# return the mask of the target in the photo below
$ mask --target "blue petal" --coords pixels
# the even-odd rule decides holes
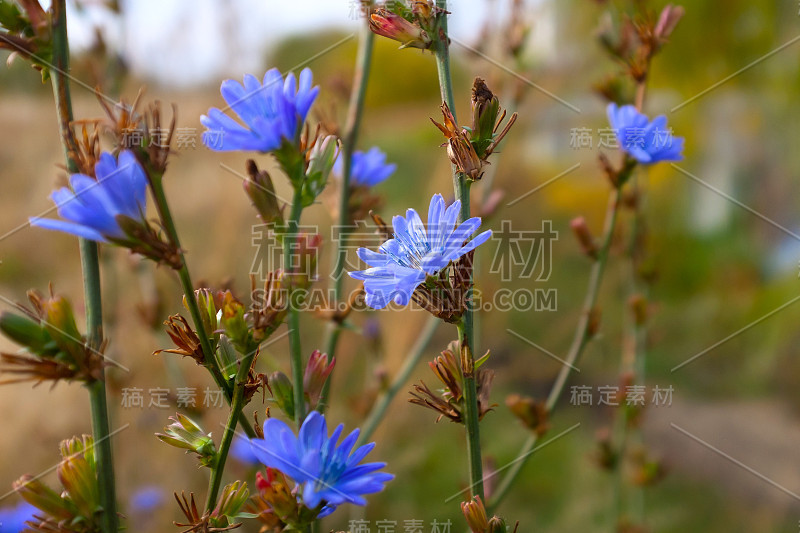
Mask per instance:
[[[93,229],[86,226],[64,221],[50,219],[32,217],[29,219],[30,225],[46,229],[69,233],[83,238],[99,242],[108,242],[100,233]]]

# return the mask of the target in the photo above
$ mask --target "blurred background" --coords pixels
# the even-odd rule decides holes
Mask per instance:
[[[669,43],[654,61],[645,110],[651,116],[665,113],[675,134],[686,138],[685,157],[678,168],[663,163],[638,175],[646,190],[647,260],[651,307],[646,356],[648,404],[654,387],[672,390],[671,404],[644,408],[644,455],[663,466],[664,479],[635,493],[649,532],[794,532],[800,521],[800,363],[798,351],[800,233],[796,95],[800,86],[800,9],[796,0],[692,0]],[[477,287],[489,299],[503,290],[555,295],[555,305],[513,306],[479,315],[478,338],[497,374],[492,399],[498,405],[482,424],[483,449],[496,469],[514,461],[527,433],[503,404],[511,392],[544,398],[561,366],[531,342],[561,358],[566,353],[578,318],[591,264],[571,235],[569,220],[584,215],[596,236],[600,234],[609,188],[597,162],[599,129],[607,127],[604,101],[592,87],[620,70],[602,51],[595,36],[606,11],[619,12],[627,2],[527,0],[515,12],[505,0],[455,0],[450,3],[457,112],[466,125],[472,79],[479,75],[520,117],[493,163],[493,186],[506,195],[484,225],[498,232],[538,232],[548,220],[556,232],[547,276],[525,269],[538,259],[527,250],[515,255],[507,242],[496,238],[482,248]],[[75,117],[92,118],[104,115],[91,89],[131,102],[145,85],[144,99],[178,104],[177,125],[186,135],[171,161],[165,182],[196,283],[247,294],[249,272],[264,259],[254,241],[256,218],[239,183],[248,154],[218,154],[201,146],[199,115],[224,104],[218,92],[220,81],[277,67],[284,71],[309,66],[322,90],[311,118],[330,126],[344,123],[361,20],[354,1],[327,2],[127,0],[111,5],[99,1],[72,3],[69,13]],[[204,494],[208,472],[153,437],[176,411],[179,386],[198,390],[195,414],[216,437],[228,410],[203,406],[203,390],[214,385],[191,361],[152,355],[153,350],[170,347],[160,321],[181,310],[179,287],[171,273],[114,248],[101,247],[108,356],[123,365],[109,373],[113,427],[128,426],[113,437],[120,497],[126,503],[142,488],[156,488],[155,509],[144,512],[124,503],[130,531],[172,531],[180,516],[171,494],[183,490]],[[599,463],[602,436],[613,426],[620,409],[597,405],[597,387],[619,386],[629,268],[621,256],[627,239],[623,223],[601,292],[602,324],[569,383],[594,390],[594,405],[572,405],[569,386],[545,437],[499,512],[521,532],[614,531],[613,478]],[[50,210],[49,192],[64,179],[51,89],[29,65],[17,60],[0,70],[0,306],[7,309],[31,288],[46,290],[50,282],[81,309],[82,291],[76,239],[26,226],[27,218]],[[440,120],[436,68],[432,56],[377,37],[359,148],[380,147],[399,170],[377,190],[386,198],[380,213],[387,219],[411,206],[424,213],[432,193],[450,194],[450,165],[430,117]],[[397,521],[423,520],[426,533],[437,520],[464,529],[457,501],[444,501],[467,484],[462,429],[410,404],[401,392],[376,435],[376,456],[398,477],[359,514],[341,510],[326,521],[326,528],[345,529],[350,518]],[[23,473],[41,473],[56,463],[59,440],[90,431],[87,395],[79,386],[14,384],[0,388],[4,426],[0,446],[0,507],[17,501],[10,484]],[[361,424],[382,381],[400,367],[428,316],[420,310],[358,313],[339,348],[331,420],[352,428]],[[283,328],[260,358],[260,372],[289,368]],[[320,347],[324,323],[311,315],[303,317],[303,351]],[[531,27],[520,56],[512,59],[506,48],[512,26],[521,22]],[[324,237],[333,219],[324,202],[305,211],[304,223],[321,226]],[[429,361],[456,333],[442,325],[431,343]],[[228,477],[253,480],[251,467],[232,461]],[[124,406],[123,398],[139,388],[144,407]],[[575,131],[590,129],[593,145],[576,145]],[[472,200],[480,206],[486,183],[478,183]],[[289,190],[276,169],[273,175],[280,194]],[[432,378],[422,362],[412,380]],[[265,410],[257,397],[246,411]],[[666,2],[646,2],[657,14]],[[326,249],[319,272],[327,272]],[[550,441],[579,422],[577,429]]]

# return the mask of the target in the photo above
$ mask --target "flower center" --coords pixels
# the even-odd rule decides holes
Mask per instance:
[[[405,267],[422,270],[422,259],[431,251],[431,247],[427,240],[426,235],[418,231],[408,231],[410,232],[395,233],[394,237],[399,244],[399,254],[389,254],[392,259],[398,264]]]

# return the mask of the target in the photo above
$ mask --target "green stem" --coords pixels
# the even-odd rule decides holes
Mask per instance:
[[[331,302],[334,312],[338,311],[338,306],[343,288],[345,260],[343,242],[347,237],[345,232],[351,225],[350,214],[350,180],[352,168],[352,159],[358,137],[373,53],[374,35],[367,25],[362,25],[355,71],[347,119],[342,140],[342,156],[343,165],[339,203],[338,224],[341,236],[333,245],[333,281]],[[342,328],[341,322],[334,321],[329,324],[324,344],[326,352],[330,357],[334,356]],[[323,413],[327,405],[330,392],[331,376],[329,376],[323,386],[317,409]]]
[[[238,421],[241,417],[245,403],[244,398],[244,391],[250,369],[255,352],[243,357],[236,375],[229,417],[225,427],[214,467],[211,475],[205,508],[207,512],[211,512],[215,508],[227,458],[233,439]]]
[[[432,316],[428,320],[406,359],[391,384],[376,401],[365,421],[361,426],[361,432],[356,447],[366,443],[382,421],[386,411],[393,399],[405,384],[424,353],[440,322],[438,318]]]
[[[98,486],[102,508],[102,532],[107,533],[116,533],[118,529],[115,480],[104,372],[99,379],[88,384],[90,399],[93,435],[98,474]],[[69,68],[69,52],[65,0],[54,0],[52,7],[52,37],[54,69],[50,72],[62,143],[67,167],[70,172],[78,172],[78,166],[74,158],[77,148],[71,128],[73,117],[71,99],[67,75]],[[88,342],[91,348],[100,349],[103,340],[102,307],[98,251],[96,243],[85,239],[79,239],[84,286]]]
[[[299,311],[293,299],[292,283],[290,281],[288,295],[288,312],[287,321],[290,350],[290,356],[294,398],[295,421],[299,429],[305,417],[305,397],[303,385],[303,377],[304,373],[300,334],[300,320]],[[300,217],[303,209],[302,200],[302,187],[298,184],[295,189],[286,231],[283,237],[284,253],[284,274],[290,276],[293,270],[292,260],[298,231]]]
[[[479,417],[476,384],[473,370],[469,372],[464,372],[464,422],[466,430],[466,438],[469,461],[469,471],[471,483],[471,493],[473,497],[478,495],[483,501],[484,497],[483,485],[482,462],[479,431]],[[470,346],[469,331],[466,324],[464,321],[458,324],[459,340],[462,346]],[[471,349],[469,353],[470,365],[474,365],[474,359]]]
[[[163,176],[157,175],[150,175],[149,179],[154,200],[162,224],[170,241],[179,252],[181,260],[181,266],[177,272],[193,322],[200,340],[204,356],[204,365],[211,374],[215,382],[223,391],[229,404],[233,402],[233,389],[229,380],[222,373],[219,363],[216,358],[214,350],[210,342],[210,334],[206,331],[185,257],[181,248],[179,238],[163,187]],[[249,438],[256,437],[255,433],[246,417],[241,414],[240,419],[243,430]]]
[[[549,394],[546,404],[547,411],[552,412],[556,406],[565,386],[571,370],[580,357],[593,334],[592,327],[593,316],[597,299],[608,259],[612,240],[619,212],[621,193],[619,189],[615,187],[611,193],[605,219],[605,225],[600,247],[591,271],[588,288],[583,304],[581,316],[578,323],[569,352]],[[538,435],[534,433],[528,437],[517,457],[521,458],[513,464],[498,486],[489,505],[489,511],[492,512],[506,496],[524,467],[538,441]]]
[[[473,496],[484,497],[477,397],[474,376],[470,371],[464,375],[465,422],[471,492]],[[441,13],[438,17],[439,35],[436,42],[434,52],[436,60],[441,97],[448,105],[455,119],[456,114],[450,66],[449,46],[447,35],[447,13]],[[462,222],[470,217],[470,181],[453,166],[453,185],[455,197],[461,201],[461,210],[458,220]],[[459,326],[459,338],[462,346],[466,346],[471,360],[470,365],[474,362],[473,316],[471,306],[467,306]],[[446,12],[446,0],[436,0],[437,7]],[[472,292],[472,281],[468,292]],[[467,301],[471,300],[467,294]]]
[[[101,378],[88,384],[90,399],[92,424],[98,475],[98,487],[101,497],[101,504],[104,510],[102,520],[104,533],[115,533],[119,527],[116,506],[116,492],[110,424],[108,410],[104,371]],[[89,345],[94,349],[100,349],[103,337],[102,326],[102,307],[98,251],[96,242],[81,239],[80,244],[86,306],[87,326]]]

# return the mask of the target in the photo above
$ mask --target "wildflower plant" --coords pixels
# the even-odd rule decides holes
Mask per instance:
[[[60,219],[32,217],[29,224],[79,239],[85,284],[86,333],[80,333],[71,304],[61,295],[29,292],[30,306],[0,315],[0,332],[22,348],[20,353],[0,353],[4,382],[81,382],[89,389],[93,434],[62,442],[58,491],[29,474],[15,482],[15,490],[38,510],[22,509],[8,521],[24,516],[30,530],[43,532],[116,533],[120,530],[105,383],[110,362],[105,357],[98,245],[122,247],[165,269],[184,294],[153,322],[163,322],[171,347],[154,351],[155,356],[189,358],[189,369],[207,372],[223,394],[228,410],[219,430],[200,411],[174,414],[155,438],[194,457],[209,481],[203,498],[196,487],[174,487],[180,517],[173,522],[183,533],[229,531],[250,520],[265,532],[321,530],[319,521],[345,505],[364,506],[387,486],[400,485],[404,475],[391,461],[366,462],[368,456],[385,457],[381,442],[369,442],[395,396],[404,388],[425,353],[436,384],[432,389],[421,379],[410,391],[409,403],[428,408],[464,431],[467,488],[458,493],[465,522],[473,533],[495,533],[512,529],[495,512],[549,425],[571,369],[599,328],[598,294],[625,192],[635,188],[641,167],[682,158],[683,139],[667,132],[663,115],[651,121],[643,112],[645,87],[652,58],[667,42],[683,11],[669,5],[658,18],[641,16],[627,21],[637,41],[602,32],[601,43],[624,69],[615,82],[597,87],[608,101],[607,114],[622,149],[599,156],[612,195],[603,234],[596,240],[583,216],[570,224],[583,251],[593,261],[590,282],[570,350],[546,400],[513,394],[504,402],[529,436],[519,456],[490,493],[483,484],[500,471],[485,474],[480,424],[494,409],[489,350],[479,350],[476,335],[475,268],[493,231],[486,228],[500,200],[491,185],[503,140],[511,136],[518,114],[507,110],[481,77],[472,83],[468,126],[459,126],[451,74],[446,1],[421,0],[360,4],[365,13],[350,104],[344,126],[314,123],[313,108],[322,91],[309,68],[283,74],[277,69],[222,82],[219,93],[227,108],[212,107],[202,117],[204,146],[215,152],[241,152],[244,190],[256,217],[274,235],[282,266],[250,280],[250,303],[231,287],[195,286],[164,185],[172,155],[175,111],[167,128],[159,104],[102,103],[105,118],[74,121],[67,79],[68,55],[65,0],[55,0],[47,13],[32,1],[19,2],[22,9],[0,0],[0,22],[11,45],[52,80],[69,183],[51,194]],[[432,196],[421,195],[388,225],[384,222],[379,184],[405,171],[403,162],[391,163],[378,147],[356,151],[374,41],[381,36],[426,53],[436,63],[440,87],[441,121],[430,119],[441,134],[452,171],[449,181],[441,184],[431,175]],[[401,313],[408,306],[424,309],[431,317],[395,377],[385,376],[361,426],[343,437],[344,423],[329,433],[328,424],[341,418],[330,385],[342,366],[339,339],[344,331],[359,331],[355,317],[362,310]],[[325,283],[301,266],[317,268],[322,247],[331,247],[333,276],[323,307],[314,316],[327,323],[324,338],[316,339],[301,319],[305,296]],[[345,237],[332,244],[300,224],[306,209],[315,209],[327,193],[336,196],[333,215]],[[370,217],[382,245],[357,249],[362,266],[345,268],[344,258],[349,229]],[[229,456],[260,471],[223,485]],[[637,291],[629,302],[638,329],[646,327],[647,301]],[[516,20],[507,50],[520,61],[526,29]],[[436,328],[444,323],[451,341],[441,350],[428,347]],[[269,346],[283,328],[288,339],[286,354]],[[276,194],[283,180],[292,192],[290,201]],[[350,278],[360,282],[346,299],[343,291]],[[625,82],[634,83],[634,98],[618,90]],[[481,188],[482,201],[475,205],[471,187]],[[612,441],[605,441],[608,456],[617,457]],[[139,142],[126,142],[125,133],[136,132]],[[219,253],[210,243],[199,253]],[[522,97],[516,94],[508,109],[516,108]],[[641,460],[642,468],[653,470],[653,461]],[[639,419],[625,412],[630,428]],[[325,192],[331,180],[338,184],[335,191]],[[425,219],[417,210],[428,204]],[[155,210],[148,219],[148,200]]]

